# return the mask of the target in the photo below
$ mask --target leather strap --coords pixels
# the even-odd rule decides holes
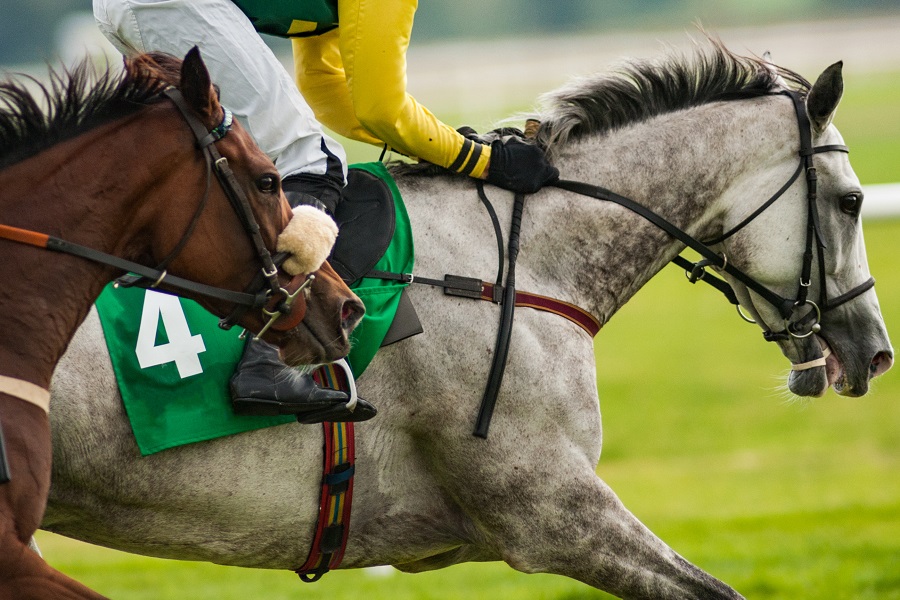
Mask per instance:
[[[320,505],[315,534],[309,555],[303,566],[295,571],[302,581],[309,583],[317,581],[330,570],[338,568],[342,560],[348,539],[352,503],[353,479],[355,468],[355,447],[354,422],[338,423],[324,422],[324,461]],[[331,364],[319,368],[313,375],[318,384],[350,393],[353,385],[352,374]]]
[[[169,287],[252,307],[262,306],[267,300],[264,292],[256,295],[228,290],[184,279],[176,276],[168,275],[166,271],[153,268],[90,248],[37,232],[0,224],[0,238],[81,257],[86,259],[140,275],[156,283],[151,288],[163,283]]]
[[[817,367],[824,366],[827,364],[827,359],[831,354],[831,349],[827,346],[823,351],[823,356],[818,359],[816,359],[802,363],[793,363],[791,369],[793,371],[802,371]]]
[[[506,282],[503,292],[499,328],[487,384],[482,399],[473,435],[486,440],[492,415],[504,374],[510,343],[516,303],[515,270],[519,248],[519,239],[525,199],[525,194],[516,193],[514,201],[508,244],[507,271]]]
[[[26,401],[39,407],[49,414],[50,395],[49,391],[35,384],[19,379],[0,375],[0,392],[20,399]]]
[[[514,304],[518,307],[526,307],[545,312],[549,312],[565,318],[581,328],[593,338],[598,334],[602,326],[599,320],[587,311],[575,305],[557,299],[528,292],[516,291]],[[494,301],[495,294],[494,285],[487,282],[483,283],[481,300]]]

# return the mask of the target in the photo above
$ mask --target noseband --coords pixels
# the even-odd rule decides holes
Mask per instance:
[[[0,238],[77,256],[135,274],[120,277],[115,284],[127,287],[134,286],[154,288],[164,283],[170,288],[228,302],[240,306],[231,316],[220,321],[220,326],[227,329],[248,309],[262,309],[266,321],[263,332],[282,315],[290,313],[296,296],[310,283],[311,278],[292,294],[285,290],[278,281],[276,262],[265,245],[247,196],[239,186],[227,161],[217,150],[215,142],[225,137],[230,130],[233,122],[232,112],[223,107],[223,120],[209,132],[189,107],[179,90],[169,87],[162,93],[174,103],[193,132],[206,163],[206,186],[204,194],[193,217],[181,239],[170,253],[155,269],[93,249],[43,234],[0,224]],[[251,285],[256,291],[238,292],[168,275],[167,267],[186,245],[206,205],[210,193],[211,171],[215,174],[251,241],[262,265],[261,274]],[[267,305],[277,304],[274,310],[267,310]],[[288,255],[283,254],[276,257],[283,261]],[[272,300],[280,296],[284,297],[280,301]]]
[[[702,241],[696,239],[653,211],[631,200],[600,187],[579,182],[562,180],[556,183],[557,187],[601,200],[614,202],[638,214],[679,240],[702,256],[703,260],[692,262],[679,256],[671,261],[686,270],[692,283],[702,279],[717,288],[740,310],[740,305],[732,288],[727,282],[708,273],[706,267],[729,274],[776,308],[784,321],[784,330],[778,331],[766,330],[763,335],[767,341],[779,341],[791,338],[805,338],[821,330],[820,322],[823,314],[846,303],[872,288],[876,282],[871,277],[851,290],[831,299],[827,298],[825,256],[826,244],[822,233],[817,204],[817,174],[813,159],[815,154],[835,151],[849,153],[849,148],[844,145],[812,146],[811,125],[803,99],[797,91],[783,91],[792,101],[797,118],[800,136],[799,164],[792,176],[779,190],[744,220],[726,233],[712,240]],[[744,228],[782,196],[798,179],[804,172],[807,188],[807,234],[797,292],[795,298],[785,298],[771,290],[728,262],[726,255],[715,251],[710,247],[726,240]],[[819,303],[811,301],[808,296],[811,279],[815,243],[819,274]],[[797,320],[791,320],[795,312],[807,304],[813,309]]]

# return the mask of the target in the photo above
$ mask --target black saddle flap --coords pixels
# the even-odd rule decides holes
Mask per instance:
[[[351,168],[348,173],[348,185],[344,188],[342,199],[335,212],[335,219],[339,227],[339,234],[329,261],[335,270],[348,285],[354,283],[371,270],[384,254],[392,239],[395,228],[395,214],[393,198],[389,187],[378,177],[366,171]]]

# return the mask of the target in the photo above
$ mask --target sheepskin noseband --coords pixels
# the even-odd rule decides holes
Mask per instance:
[[[312,273],[320,268],[330,253],[338,234],[338,227],[329,215],[313,206],[299,205],[293,209],[293,217],[277,239],[277,251],[288,252],[292,255],[283,263],[283,269],[291,275]]]

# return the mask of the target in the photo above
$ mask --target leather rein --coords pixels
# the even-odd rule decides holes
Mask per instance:
[[[228,302],[240,307],[231,316],[220,321],[220,327],[227,329],[234,325],[238,317],[249,309],[261,309],[267,319],[266,330],[279,316],[290,313],[295,297],[305,285],[290,295],[278,282],[276,261],[286,259],[286,254],[277,255],[275,260],[265,245],[247,196],[238,184],[226,158],[218,152],[215,142],[225,137],[232,127],[233,119],[231,111],[223,107],[223,120],[209,132],[192,111],[178,89],[171,87],[162,92],[177,108],[189,126],[204,157],[206,165],[206,189],[196,211],[185,232],[170,254],[155,268],[147,266],[45,234],[0,224],[0,238],[80,257],[134,274],[120,277],[115,285],[155,288],[164,283],[167,287]],[[258,291],[238,292],[189,280],[168,274],[166,267],[183,249],[194,230],[208,200],[211,182],[210,173],[214,173],[252,242],[257,255],[263,266],[261,273],[263,281],[259,282],[259,277],[250,285]],[[279,295],[284,296],[273,312],[265,308]]]

